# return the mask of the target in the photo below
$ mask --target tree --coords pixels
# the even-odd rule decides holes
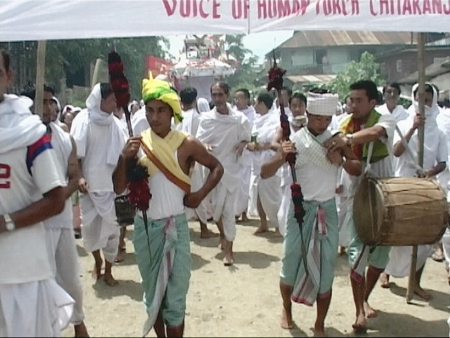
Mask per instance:
[[[161,44],[167,43],[166,39],[159,37],[141,37],[139,38],[100,39],[66,40],[53,40],[47,42],[46,71],[45,82],[60,91],[60,80],[65,80],[69,88],[73,85],[90,86],[90,65],[95,63],[96,59],[100,58],[107,62],[107,54],[115,47],[123,59],[126,75],[130,83],[132,97],[141,98],[141,79],[147,76],[146,56],[151,55],[165,58],[165,52]],[[19,75],[14,92],[20,92],[28,84],[35,82],[36,66],[36,52],[37,44],[34,40],[29,42],[0,43],[0,47],[9,51],[12,57],[14,71]]]
[[[350,85],[355,82],[361,80],[371,80],[377,84],[377,86],[381,85],[384,82],[380,74],[380,69],[379,65],[376,61],[375,56],[365,51],[361,56],[361,57],[359,62],[353,61],[348,65],[345,71],[338,74],[336,78],[332,81],[328,87],[333,92],[338,94],[342,101],[347,94],[348,96]]]
[[[262,67],[257,64],[258,58],[249,49],[245,48],[242,41],[243,35],[226,35],[225,38],[226,53],[229,59],[234,60],[230,63],[236,68],[236,72],[226,80],[232,89],[245,88],[251,91],[255,90],[257,86],[257,79]]]

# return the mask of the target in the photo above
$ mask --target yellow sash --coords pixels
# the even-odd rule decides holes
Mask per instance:
[[[154,176],[159,170],[173,183],[189,194],[191,184],[190,177],[184,173],[180,166],[176,157],[174,156],[176,151],[186,138],[188,136],[181,132],[171,130],[164,139],[160,137],[151,130],[146,130],[142,135],[141,145],[146,156],[140,160],[140,164],[146,167],[150,176]]]

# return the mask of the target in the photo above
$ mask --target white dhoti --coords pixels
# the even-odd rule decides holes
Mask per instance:
[[[239,189],[237,197],[235,201],[235,210],[236,216],[240,216],[242,213],[246,212],[248,207],[249,201],[249,196],[251,176],[251,154],[245,149],[242,156],[240,160],[240,182]]]
[[[284,237],[286,233],[287,222],[290,204],[291,204],[292,198],[291,190],[289,185],[285,185],[281,187],[281,194],[282,192],[281,202],[279,210],[277,214],[279,229],[280,232]]]
[[[186,216],[188,220],[193,220],[197,219],[202,223],[206,224],[208,219],[212,218],[212,211],[211,198],[209,193],[202,201],[196,209],[186,208],[185,209]],[[203,185],[209,172],[209,170],[196,162],[192,171],[191,180],[191,191],[194,192],[199,190]]]
[[[236,234],[235,211],[235,200],[239,190],[237,188],[233,190],[229,190],[223,182],[219,182],[219,183],[212,192],[212,200],[214,211],[213,217],[216,222],[222,219],[223,228],[225,237],[227,241],[234,241]]]
[[[90,252],[102,249],[105,259],[112,264],[117,254],[119,241],[120,230],[116,218],[114,202],[115,194],[112,192],[92,192],[80,196],[80,203],[83,223],[82,232],[83,241],[85,249]]]
[[[0,337],[57,337],[61,336],[61,331],[65,329],[69,324],[73,309],[74,300],[56,283],[54,279],[33,282],[14,284],[0,284]]]
[[[76,246],[74,238],[74,231],[72,227],[68,228],[46,228],[47,236],[47,247],[49,254],[49,260],[57,282],[75,301],[71,323],[75,325],[79,324],[84,320],[83,303],[83,294],[79,271],[78,255],[76,251]]]
[[[389,262],[386,267],[385,270],[386,273],[394,277],[404,277],[409,276],[412,250],[412,246],[399,246],[395,247],[391,247],[389,258]],[[418,245],[416,271],[421,269],[424,265],[427,259],[430,255],[432,251],[432,245]]]
[[[258,192],[262,207],[265,211],[269,221],[274,228],[279,228],[278,218],[277,215],[280,208],[282,195],[281,190],[280,184],[281,180],[279,176],[275,175],[271,177],[266,179],[260,179],[258,186]]]

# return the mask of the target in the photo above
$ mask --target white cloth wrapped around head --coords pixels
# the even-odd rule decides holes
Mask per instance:
[[[314,115],[329,116],[333,116],[336,112],[339,100],[338,99],[338,95],[334,94],[327,93],[325,94],[321,94],[309,92],[307,98],[307,112]]]

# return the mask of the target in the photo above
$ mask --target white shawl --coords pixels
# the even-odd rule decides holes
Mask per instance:
[[[36,115],[32,115],[29,109],[30,105],[30,100],[26,98],[13,95],[4,95],[4,100],[0,104],[0,152],[5,153],[17,149],[31,145],[40,139],[46,132],[46,128],[42,123],[41,119]]]
[[[87,109],[82,110],[73,121],[71,129],[71,133],[77,145],[77,156],[82,159],[85,155],[88,142],[89,128],[89,123],[92,123],[103,126],[108,126],[110,132],[107,134],[111,135],[111,143],[107,150],[107,164],[113,165],[117,165],[117,160],[124,145],[124,134],[119,121],[113,114],[101,111],[100,107],[101,99],[100,84],[96,84],[86,101]]]

